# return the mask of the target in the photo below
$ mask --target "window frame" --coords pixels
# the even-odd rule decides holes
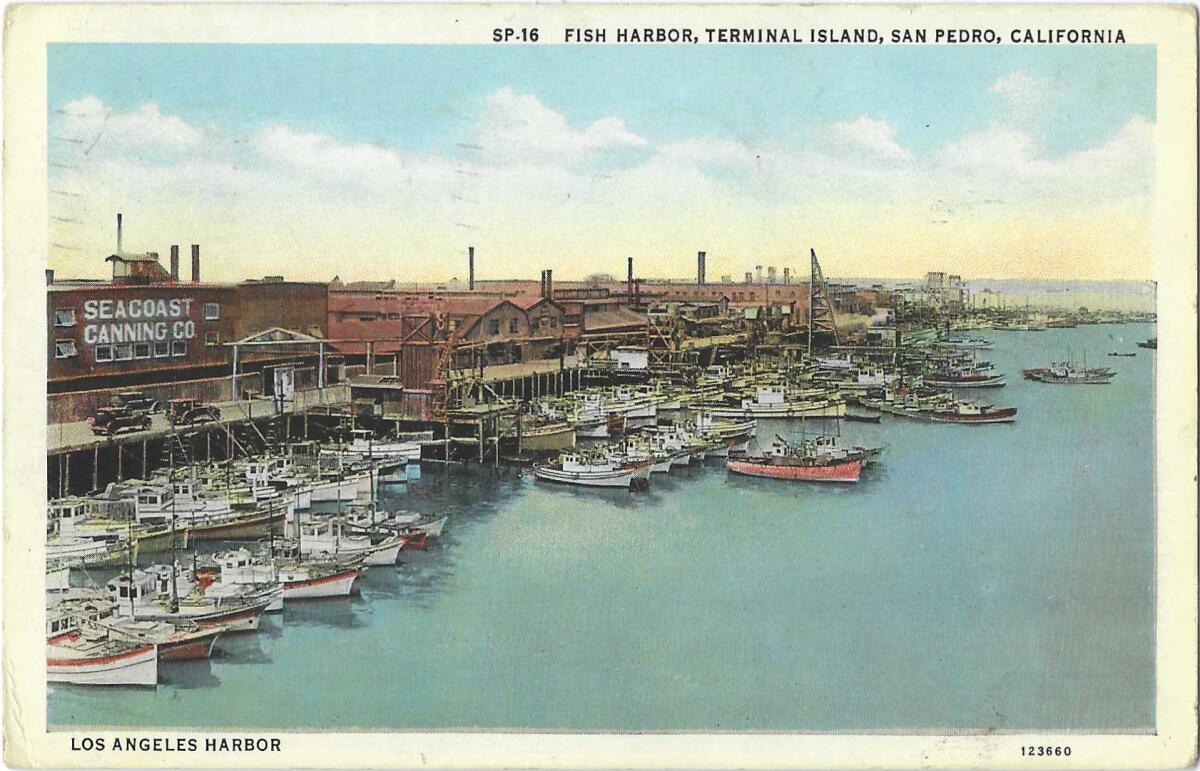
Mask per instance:
[[[152,358],[153,348],[151,342],[135,342],[133,345],[133,358],[136,360]],[[139,355],[139,354],[139,347],[144,347],[146,353]]]
[[[187,355],[187,340],[176,339],[171,341],[171,358],[186,357]]]
[[[220,345],[219,331],[215,330],[210,330],[205,333],[204,343],[206,347],[212,347]]]
[[[69,328],[77,326],[78,321],[75,307],[68,307],[66,308],[56,308],[54,311],[54,328]],[[70,319],[69,323],[64,323],[60,321],[59,315],[65,313],[70,313]]]
[[[113,345],[114,361],[129,361],[133,360],[133,343],[120,343]],[[127,351],[128,355],[123,357],[122,353],[123,351]]]
[[[220,304],[216,302],[209,302],[202,305],[202,317],[204,321],[215,321],[220,319]],[[210,308],[215,310],[210,313]]]
[[[171,354],[171,346],[170,341],[163,340],[153,342],[153,358],[169,358]],[[160,353],[160,346],[163,347]]]
[[[65,339],[55,339],[55,359],[66,359],[78,357],[78,347],[75,340],[71,338]],[[70,345],[70,353],[61,353],[59,346]]]
[[[95,345],[93,352],[96,363],[104,363],[114,361],[114,354],[113,345],[109,344]],[[107,352],[107,357],[102,357],[101,352]]]

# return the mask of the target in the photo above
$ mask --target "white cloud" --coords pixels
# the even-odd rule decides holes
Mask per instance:
[[[864,115],[853,121],[833,123],[831,134],[836,142],[843,146],[875,155],[879,158],[894,161],[904,161],[911,160],[913,154],[896,142],[896,129],[885,121],[872,119]]]
[[[647,146],[647,140],[629,130],[621,118],[610,116],[599,119],[581,129],[572,126],[564,115],[548,107],[535,95],[518,93],[503,87],[487,97],[483,118],[476,131],[474,141],[481,146],[489,163],[524,163],[576,162],[594,153],[612,148]]]
[[[1003,192],[1013,193],[1012,186],[1018,186],[1020,194],[1056,199],[1060,202],[1101,199],[1118,200],[1150,194],[1154,179],[1154,125],[1143,118],[1135,116],[1106,141],[1093,147],[1057,156],[1050,156],[1030,134],[1013,128],[998,125],[966,136],[944,148],[937,158],[937,163],[951,172]]]
[[[246,144],[237,144],[216,125],[197,127],[150,104],[125,113],[112,111],[92,96],[67,105],[62,120],[104,131],[96,151],[68,169],[53,169],[57,187],[80,195],[56,199],[51,239],[76,246],[90,238],[80,253],[96,253],[108,247],[111,213],[122,207],[130,223],[162,222],[161,233],[136,248],[160,248],[162,239],[211,238],[193,232],[198,222],[221,223],[221,237],[236,248],[240,237],[291,256],[320,248],[334,261],[344,245],[358,245],[358,253],[390,260],[393,248],[445,253],[468,237],[478,243],[520,243],[523,255],[577,249],[641,251],[647,241],[667,250],[693,240],[724,242],[738,249],[773,249],[804,234],[837,230],[866,238],[884,222],[961,224],[960,236],[974,232],[972,216],[1016,216],[1051,209],[1075,213],[1134,209],[1153,192],[1154,124],[1135,118],[1105,141],[1074,153],[1051,154],[1032,130],[1001,123],[962,137],[934,152],[915,154],[900,144],[894,126],[869,116],[755,143],[701,135],[654,145],[613,115],[579,127],[535,96],[502,89],[488,96],[476,124],[465,134],[483,150],[466,154],[353,141],[274,122],[254,131]],[[418,268],[426,275],[443,275],[443,266],[435,260]],[[1006,93],[1020,91],[1019,79],[1002,86]],[[87,222],[75,231],[63,219]]]
[[[1025,110],[1035,108],[1045,103],[1049,98],[1052,92],[1052,87],[1049,81],[1029,74],[1019,69],[999,78],[989,87],[988,91],[1001,97],[1010,107],[1020,110]]]
[[[163,114],[155,103],[147,103],[132,111],[111,110],[93,95],[69,102],[63,109],[59,130],[64,137],[79,146],[88,154],[136,155],[148,153],[181,154],[196,151],[205,142],[205,131],[190,124],[178,116]]]

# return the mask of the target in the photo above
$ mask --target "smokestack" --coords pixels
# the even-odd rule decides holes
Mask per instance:
[[[123,249],[122,226],[122,213],[118,212],[117,215],[117,253],[121,254]]]
[[[634,289],[634,278],[633,257],[627,257],[627,296],[632,296]]]
[[[472,291],[475,289],[475,264],[474,247],[469,245],[468,250],[468,259],[469,265],[468,276],[468,289]]]
[[[45,272],[47,285],[52,285],[54,282],[55,273],[53,269],[46,269]]]
[[[703,285],[706,283],[706,253],[703,251],[699,251],[697,258],[697,285]]]
[[[192,283],[200,283],[200,246],[197,244],[191,244],[191,277]]]
[[[744,283],[748,284],[753,283],[753,275],[751,271],[746,271],[745,274]]]
[[[768,266],[768,283],[772,284],[776,283],[777,274],[776,267],[772,266]]]
[[[548,269],[545,271],[546,281],[546,290],[545,297],[552,300],[553,296],[552,269]]]
[[[539,295],[544,298],[546,295],[546,272],[544,268],[540,274],[540,286]]]
[[[762,283],[762,266],[757,264],[756,269],[756,283]]]
[[[170,274],[173,281],[178,282],[179,280],[179,246],[173,243],[170,247]]]
[[[790,284],[790,268],[786,266],[783,270],[783,283],[786,285]]]

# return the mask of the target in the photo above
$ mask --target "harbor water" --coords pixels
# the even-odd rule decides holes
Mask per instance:
[[[423,466],[422,477],[384,493],[383,506],[451,515],[445,536],[426,552],[401,552],[403,565],[370,569],[354,599],[290,604],[257,634],[223,639],[211,661],[163,664],[157,689],[107,689],[52,686],[48,702],[51,726],[214,727],[347,730],[491,729],[806,732],[946,731],[1127,731],[1154,728],[1154,600],[1153,369],[1157,352],[1133,347],[1154,333],[1150,324],[1128,324],[1028,332],[967,332],[997,344],[980,355],[1008,375],[1008,386],[959,394],[1020,409],[1015,425],[967,426],[920,423],[885,415],[880,424],[843,422],[842,442],[889,447],[858,485],[828,486],[733,476],[716,460],[653,477],[648,491],[591,490],[547,485],[519,467]],[[1119,372],[1110,385],[1066,386],[1024,381],[1019,370],[1063,359],[1068,353]],[[818,421],[760,422],[759,439],[840,428]],[[1137,351],[1135,358],[1107,357],[1109,350]]]

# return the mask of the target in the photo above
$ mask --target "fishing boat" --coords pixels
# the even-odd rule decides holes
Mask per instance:
[[[633,486],[635,479],[647,480],[650,473],[650,465],[648,461],[618,464],[602,456],[578,453],[563,453],[554,463],[535,464],[533,468],[536,478],[545,481],[582,486],[599,487],[618,487],[629,488]]]
[[[1022,370],[1023,377],[1030,380],[1047,383],[1064,384],[1110,384],[1116,372],[1108,368],[1087,368],[1085,359],[1082,366],[1078,366],[1070,362],[1053,363],[1047,367],[1027,369]]]
[[[264,596],[269,599],[265,612],[271,613],[283,611],[284,602],[283,586],[278,577],[273,559],[256,559],[247,548],[242,547],[237,549],[215,553],[209,556],[203,565],[197,565],[195,569],[197,584],[203,589],[206,597],[223,598],[248,593]]]
[[[79,537],[105,541],[117,540],[129,540],[135,543],[140,553],[147,554],[170,550],[172,534],[171,526],[163,523],[136,522],[132,501],[111,501],[100,498],[67,497],[48,501],[48,518],[57,525],[57,532],[65,536]],[[186,549],[189,532],[185,525],[178,528],[175,537]]]
[[[250,592],[234,597],[211,598],[200,592],[191,573],[177,565],[152,565],[143,570],[133,570],[109,580],[106,585],[110,598],[115,601],[118,613],[138,620],[175,621],[193,622],[201,627],[222,626],[229,632],[254,631],[258,629],[260,620],[271,600],[269,596]]]
[[[971,424],[1007,423],[1014,422],[1018,411],[1016,407],[998,408],[993,405],[957,401],[945,408],[936,408],[930,411],[929,419],[935,422],[941,422]]]
[[[924,384],[930,387],[939,388],[983,388],[1000,387],[1006,384],[1005,375],[998,373],[989,365],[970,367],[956,367],[941,369],[924,377]]]
[[[961,339],[949,339],[937,341],[934,346],[941,348],[960,350],[989,350],[995,347],[993,342],[979,338],[963,338]]]
[[[831,392],[823,391],[801,399],[789,399],[786,387],[776,386],[769,386],[757,389],[753,397],[741,399],[739,404],[733,405],[717,403],[710,405],[705,405],[704,409],[714,417],[722,418],[759,419],[782,419],[802,417],[820,417],[839,418],[845,415],[845,402],[839,397]]]
[[[519,431],[520,450],[532,452],[552,452],[573,449],[576,445],[576,428],[564,420],[538,419],[532,416],[524,416],[521,420]]]
[[[52,533],[47,535],[46,546],[46,556],[49,561],[89,567],[114,567],[124,565],[128,560],[128,554],[133,553],[135,560],[138,549],[137,544],[118,537],[106,540],[75,536],[66,536]]]
[[[47,645],[47,682],[80,685],[129,686],[156,686],[158,674],[158,652],[155,645],[129,642],[113,636],[110,630],[95,625],[79,622],[68,613],[48,612],[46,619]]]
[[[856,422],[864,422],[879,423],[883,414],[881,409],[869,407],[857,402],[848,401],[846,405],[846,410],[845,419]]]
[[[1113,351],[1108,353],[1108,356],[1113,357],[1136,357],[1136,352],[1125,352]]]
[[[1146,349],[1157,350],[1157,338],[1153,337],[1148,339],[1145,341],[1137,343],[1137,346]]]
[[[350,560],[282,560],[278,565],[278,577],[283,586],[285,602],[299,600],[347,597],[351,595],[356,581],[365,571],[361,558]]]
[[[859,481],[866,459],[860,454],[840,453],[824,449],[814,440],[807,440],[797,443],[788,442],[777,437],[768,452],[739,458],[731,458],[725,463],[729,471],[739,474],[795,481],[854,483]]]
[[[361,558],[365,566],[386,566],[395,564],[404,541],[398,534],[390,534],[374,540],[370,535],[347,532],[350,528],[338,517],[323,520],[301,523],[300,553],[303,557],[318,558],[340,557]]]
[[[372,431],[364,429],[355,429],[350,432],[351,440],[348,445],[338,451],[346,457],[361,460],[373,460],[399,458],[417,461],[421,459],[421,443],[414,441],[408,441],[396,439],[377,439]]]
[[[57,601],[47,611],[69,615],[79,622],[86,622],[108,629],[113,638],[133,643],[155,645],[160,661],[183,661],[209,658],[219,638],[227,629],[221,625],[205,627],[186,621],[166,622],[134,619],[118,614],[115,603],[103,595],[102,590],[80,590]]]

